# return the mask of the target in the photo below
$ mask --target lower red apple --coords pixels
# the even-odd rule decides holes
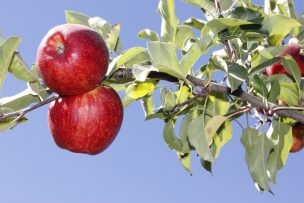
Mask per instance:
[[[296,123],[292,126],[293,141],[292,148],[291,146],[290,152],[297,152],[301,150],[304,146],[303,142],[304,132],[304,125],[301,123],[298,122]]]
[[[123,107],[119,95],[109,86],[104,85],[84,94],[71,96],[63,96],[51,103],[48,113],[48,121],[50,130],[57,145],[62,148],[77,153],[84,153],[94,155],[102,152],[112,143],[118,133],[122,123],[123,117]]]
[[[303,78],[304,74],[304,56],[300,54],[301,50],[303,47],[297,44],[290,44],[287,49],[283,52],[278,55],[280,56],[284,56],[288,54],[292,56],[295,61],[296,61],[301,71],[301,75]],[[269,67],[267,67],[265,71],[268,76],[276,74],[288,74],[281,62],[278,62],[273,65]]]

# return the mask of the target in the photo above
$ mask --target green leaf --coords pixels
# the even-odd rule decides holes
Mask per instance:
[[[251,67],[248,72],[249,72],[249,76],[253,76],[257,73],[261,72],[266,69],[265,68],[270,66],[276,63],[281,61],[281,57],[274,57],[272,58],[262,62],[256,66],[255,67]]]
[[[175,43],[178,49],[182,49],[184,47],[185,41],[191,39],[195,39],[195,37],[194,33],[192,29],[192,27],[185,25],[181,25],[177,27],[176,34]]]
[[[200,162],[203,168],[212,174],[212,162],[203,160],[204,159],[200,159]]]
[[[209,148],[207,139],[206,139],[204,131],[204,116],[200,116],[191,121],[188,128],[188,138],[190,143],[195,149],[199,156],[204,160],[212,162],[214,161],[214,158]]]
[[[191,147],[188,138],[188,131],[189,125],[193,119],[193,117],[191,113],[188,113],[184,118],[181,123],[179,131],[179,137],[182,143],[183,149],[183,153],[189,153],[191,151]]]
[[[166,122],[165,127],[163,131],[164,140],[165,140],[168,146],[171,150],[174,150],[178,152],[181,152],[182,148],[182,144],[180,140],[175,136],[174,127],[173,121],[172,120],[168,120],[170,121]]]
[[[195,18],[194,19],[193,17],[188,19],[183,23],[186,25],[191,26],[199,30],[202,30],[206,22],[205,22],[202,20]]]
[[[234,8],[231,10],[230,10],[227,17],[232,18],[241,19],[249,21],[256,23],[260,23],[263,19],[261,13],[255,10],[248,8],[246,8],[242,6]]]
[[[155,83],[151,82],[143,82],[138,84],[134,83],[128,86],[125,92],[126,95],[130,98],[135,100],[140,98],[154,91],[155,87]]]
[[[189,97],[191,95],[190,88],[184,85],[182,85],[179,89],[179,90],[175,92],[175,95],[177,99],[176,98],[176,103],[182,103],[186,101]]]
[[[147,39],[153,41],[160,41],[158,35],[155,31],[151,31],[150,29],[143,29],[145,30],[141,30],[138,34],[138,37],[141,39]]]
[[[218,17],[218,13],[216,8],[215,5],[214,0],[184,0],[184,1],[193,5],[201,8],[205,15],[208,20],[210,20]],[[231,0],[227,0],[223,1],[219,1],[220,6],[222,10],[222,11],[226,11],[228,9],[232,6],[232,4]]]
[[[228,121],[226,121],[217,131],[217,132],[213,139],[214,141],[212,145],[211,144],[211,148],[215,158],[217,158],[219,155],[221,149],[230,139],[231,141],[232,135],[232,130],[231,123]]]
[[[280,94],[278,98],[278,99],[282,100],[286,103],[292,105],[298,106],[299,104],[299,92],[298,85],[295,83],[280,82]]]
[[[122,101],[123,107],[125,110],[133,101],[134,103],[135,99],[129,97],[125,94]]]
[[[89,26],[95,30],[101,35],[104,40],[107,40],[107,37],[112,28],[112,27],[105,19],[98,17],[92,17],[94,18],[89,18],[88,21]],[[115,30],[114,32],[116,32]]]
[[[107,72],[107,76],[111,76],[116,70],[120,68],[125,64],[127,63],[139,54],[145,51],[146,49],[142,47],[134,47],[125,51],[115,58],[113,59],[109,65],[108,71]]]
[[[298,86],[300,90],[301,76],[301,72],[299,67],[297,63],[293,58],[293,57],[289,55],[286,55],[281,58],[282,59],[282,63],[284,67],[284,68],[295,80],[295,81],[298,85]]]
[[[145,119],[146,121],[149,120],[157,118],[164,120],[167,119],[168,116],[167,115],[164,111],[163,108],[159,108],[161,109],[156,110],[156,112],[155,112],[149,116],[148,115]]]
[[[249,170],[254,181],[261,190],[266,190],[270,192],[271,192],[270,186],[269,183],[269,178],[267,174],[268,169],[267,165],[267,161],[271,150],[273,148],[273,144],[268,138],[265,133],[259,133],[259,131],[255,129],[251,128],[246,128],[243,132],[242,136],[241,141],[245,148],[246,152],[246,159]]]
[[[0,90],[6,77],[7,72],[12,60],[14,53],[21,41],[19,37],[9,37],[1,44],[0,49]]]
[[[18,52],[15,52],[11,63],[8,69],[9,72],[15,77],[21,80],[28,82],[32,81],[36,79],[37,79],[32,73],[21,56]]]
[[[296,20],[289,17],[283,15],[277,14],[278,15],[265,16],[262,29],[266,30],[269,32],[269,36],[273,38],[270,40],[273,40],[271,44],[276,45],[277,45],[289,34],[296,28],[297,28],[302,25]]]
[[[255,67],[259,66],[263,63],[267,61],[270,61],[271,63],[271,59],[272,59],[276,56],[280,54],[280,53],[284,51],[289,47],[285,46],[276,46],[274,47],[270,47],[263,49],[262,50],[257,52],[252,56],[252,60],[251,64],[252,68],[250,69],[258,69]],[[250,73],[252,73],[255,71],[251,70]],[[277,61],[273,61],[274,64]],[[277,58],[276,60],[278,60]]]
[[[173,42],[175,41],[175,37],[177,26],[179,22],[178,18],[175,15],[175,5],[174,0],[160,0],[159,3],[158,8],[158,12],[161,16],[162,18],[161,35],[162,39],[166,42]]]
[[[116,24],[112,26],[107,35],[106,42],[108,48],[113,52],[115,51],[115,48],[117,44],[119,37],[120,30],[121,28],[120,24]]]
[[[66,10],[65,12],[66,18],[66,22],[70,24],[80,24],[84,25],[89,26],[89,25],[88,21],[90,17],[84,14],[72,11],[70,11]]]
[[[174,92],[171,91],[173,90],[166,90],[165,88],[161,88],[161,100],[162,106],[165,111],[170,110],[175,107],[176,103],[176,98]]]
[[[206,52],[210,45],[215,42],[217,38],[217,34],[221,31],[229,27],[236,27],[242,25],[252,24],[251,22],[239,19],[229,18],[218,18],[210,21],[205,25],[201,32],[201,38],[199,42],[201,48],[203,52]]]
[[[207,140],[209,146],[211,144],[215,135],[218,130],[229,117],[220,115],[216,115],[209,120],[208,121],[204,129],[205,133],[206,140]]]
[[[257,93],[259,93],[263,98],[267,97],[268,93],[268,91],[265,83],[258,75],[254,75],[253,80],[253,86]]]
[[[180,62],[180,65],[184,71],[183,72],[189,73],[191,70],[193,66],[197,61],[200,57],[202,53],[200,48],[199,47],[197,43],[193,43],[191,46],[190,50],[184,55],[183,56]]]
[[[276,181],[276,175],[277,173],[286,163],[289,152],[293,142],[292,134],[292,130],[290,125],[277,121],[273,118],[272,124],[269,129],[267,133],[270,138],[270,139],[274,144],[275,146],[270,154],[268,161],[269,175],[271,180],[275,185]]]
[[[132,74],[134,75],[135,79],[141,82],[144,82],[147,78],[150,72],[153,71],[157,71],[159,70],[152,66],[145,66],[134,64],[132,70]]]
[[[281,89],[280,87],[280,83],[276,80],[275,80],[271,82],[271,87],[268,97],[268,101],[272,103],[276,103],[277,100],[280,94]]]
[[[141,103],[145,114],[145,118],[146,118],[154,113],[155,106],[154,103],[153,94],[149,94],[147,95],[143,97],[142,96]]]
[[[157,68],[158,68],[159,71],[167,73],[178,78],[185,78],[187,73],[180,67],[178,58],[176,54],[176,47],[175,45],[171,43],[159,42],[149,42],[148,45],[148,51],[150,55],[152,61],[152,65]]]
[[[242,83],[248,79],[248,74],[246,68],[236,63],[234,63],[229,66],[228,67],[228,72],[227,70],[228,76],[228,85],[231,89],[231,91],[233,91],[239,88]]]
[[[32,95],[30,90],[28,89],[25,90],[13,96],[9,97],[5,97],[0,99],[0,104],[1,108],[7,108],[12,110],[13,111],[18,111],[29,106],[31,103],[40,102],[40,101],[39,97]]]
[[[31,92],[31,94],[32,94],[39,97],[42,102],[44,100],[52,94],[52,90],[51,92],[47,87],[43,85],[37,80],[33,81],[28,83],[28,87]]]
[[[18,119],[14,118],[9,118],[2,121],[0,121],[0,132],[4,132],[13,128],[20,123],[27,122],[25,121],[29,120],[24,117]]]
[[[178,155],[179,160],[181,164],[190,174],[191,175],[192,175],[191,162],[191,153],[186,153],[188,154]]]

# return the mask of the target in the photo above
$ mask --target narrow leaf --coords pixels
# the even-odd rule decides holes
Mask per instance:
[[[194,147],[199,156],[204,160],[212,162],[214,161],[214,158],[209,148],[207,140],[205,136],[204,130],[204,118],[205,117],[201,116],[197,118],[191,121],[191,122],[188,129],[188,136],[190,144]]]
[[[166,142],[168,146],[171,150],[174,150],[178,152],[181,152],[182,148],[182,144],[179,139],[175,136],[174,127],[173,121],[171,120],[167,122],[166,121],[165,127],[163,131],[163,135]]]
[[[0,49],[0,88],[1,90],[4,80],[5,80],[8,69],[13,57],[14,53],[18,46],[20,42],[20,38],[18,37],[9,37],[1,44]]]
[[[246,152],[246,159],[249,170],[253,179],[258,186],[261,190],[266,190],[270,192],[271,192],[268,175],[267,176],[268,167],[267,162],[270,152],[273,147],[273,144],[264,133],[260,133],[256,129],[250,128],[248,128],[243,131],[243,135],[242,136],[241,141],[245,148]]]

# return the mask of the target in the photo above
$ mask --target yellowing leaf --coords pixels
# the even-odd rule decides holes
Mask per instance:
[[[154,91],[155,87],[155,84],[152,82],[143,82],[145,83],[133,84],[129,85],[125,92],[125,93],[129,98],[136,99],[140,98]]]

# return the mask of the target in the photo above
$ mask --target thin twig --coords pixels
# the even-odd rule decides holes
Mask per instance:
[[[38,108],[55,100],[59,97],[58,96],[54,96],[35,104],[27,108],[23,109],[19,111],[9,113],[5,114],[2,114],[0,117],[0,121],[1,121],[5,120],[9,118],[13,118],[15,117],[17,118],[13,120],[16,121],[23,117],[23,116],[29,112]]]

